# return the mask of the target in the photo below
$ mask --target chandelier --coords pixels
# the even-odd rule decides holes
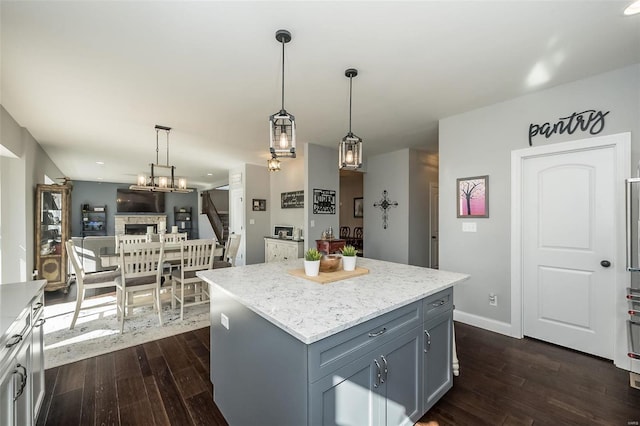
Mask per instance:
[[[284,72],[285,44],[291,41],[291,33],[286,30],[278,30],[275,35],[276,40],[282,43],[282,97],[281,110],[269,117],[270,127],[270,152],[273,158],[284,157],[296,158],[295,117],[287,112],[284,107]]]
[[[166,126],[156,125],[156,163],[150,163],[150,174],[148,178],[144,174],[138,175],[137,184],[129,186],[133,190],[146,191],[167,192],[188,193],[194,190],[188,189],[186,178],[175,178],[175,166],[169,164],[169,135],[171,128]],[[160,130],[166,132],[166,165],[159,164],[159,134]],[[160,168],[167,170],[164,174],[158,174]]]
[[[358,75],[357,69],[350,68],[345,71],[345,76],[349,78],[349,130],[346,136],[342,138],[339,144],[339,169],[351,169],[353,170],[361,168],[362,164],[362,139],[352,133],[351,126],[352,93],[352,78]]]

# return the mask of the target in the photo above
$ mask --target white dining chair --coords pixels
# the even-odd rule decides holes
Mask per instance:
[[[226,243],[225,248],[223,255],[223,259],[214,261],[213,269],[219,268],[230,267],[235,266],[236,259],[238,251],[240,246],[241,236],[240,234],[230,234],[228,238]]]
[[[181,255],[180,260],[180,268],[172,272],[172,298],[180,304],[180,319],[183,320],[184,316],[184,308],[190,306],[197,305],[209,302],[209,298],[208,285],[201,280],[196,274],[197,271],[212,269],[214,261],[214,254],[217,242],[213,239],[198,239],[194,240],[182,241],[180,244]],[[185,288],[189,288],[189,293],[185,293]],[[194,299],[188,303],[186,299]]]
[[[150,235],[143,235],[123,234],[120,235],[115,235],[115,253],[118,254],[119,252],[119,248],[121,243],[128,244],[136,244],[143,243],[152,241]]]
[[[162,265],[164,253],[164,244],[159,242],[147,242],[143,243],[129,244],[120,243],[120,269],[121,275],[116,279],[116,283],[122,287],[122,295],[119,308],[121,319],[120,333],[124,332],[124,318],[128,315],[132,314],[135,307],[146,306],[153,306],[157,312],[160,326],[162,326],[162,307],[160,299],[160,294],[162,279]],[[140,293],[146,295],[151,294],[152,301],[141,300]]]
[[[65,241],[66,250],[72,266],[75,272],[76,290],[77,288],[75,311],[69,329],[74,328],[84,301],[87,289],[112,288],[116,291],[116,308],[122,296],[121,287],[116,282],[116,278],[120,277],[120,271],[116,270],[88,273],[86,273],[82,265],[78,252],[79,247],[75,246],[72,240]],[[92,305],[92,307],[98,307],[113,303],[109,302],[98,305]]]

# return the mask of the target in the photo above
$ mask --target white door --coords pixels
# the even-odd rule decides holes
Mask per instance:
[[[614,261],[616,246],[615,201],[615,149],[610,146],[527,158],[523,163],[522,176],[522,238],[524,335],[529,336],[602,357],[614,359],[616,271],[611,265]]]
[[[245,265],[245,250],[246,242],[244,230],[244,212],[243,189],[234,189],[230,191],[230,210],[229,233],[241,234],[240,246],[236,258],[236,266],[240,266]]]
[[[430,207],[430,255],[429,268],[438,269],[439,255],[438,251],[439,245],[439,218],[438,214],[439,210],[439,187],[431,182],[429,189]]]

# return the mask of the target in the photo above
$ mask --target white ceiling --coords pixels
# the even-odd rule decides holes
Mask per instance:
[[[348,79],[344,75],[345,68],[356,67],[360,73],[353,81],[353,132],[364,139],[365,157],[406,147],[437,150],[438,119],[632,64],[640,62],[640,15],[626,17],[621,14],[630,1],[536,1],[290,2],[144,1],[38,2],[1,0],[1,49],[0,102],[21,126],[26,127],[65,174],[75,180],[133,183],[138,173],[147,172],[155,157],[155,124],[170,126],[170,162],[177,167],[177,175],[188,177],[189,185],[204,189],[226,178],[228,169],[246,163],[265,165],[268,156],[268,116],[280,109],[281,46],[273,36],[278,29],[288,29],[294,38],[286,47],[285,76],[285,108],[297,118],[298,141],[335,147],[348,130]],[[160,162],[164,164],[164,139],[160,141]]]

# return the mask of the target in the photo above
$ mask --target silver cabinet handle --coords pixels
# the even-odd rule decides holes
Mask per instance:
[[[380,330],[376,332],[370,333],[367,335],[370,337],[375,337],[379,336],[383,334],[387,331],[386,327],[385,327]]]
[[[34,305],[33,310],[34,314],[36,312],[41,308],[42,308],[43,304],[42,302],[38,302]]]
[[[374,359],[374,362],[376,366],[376,380],[374,384],[374,388],[378,388],[378,387],[381,382],[381,369],[377,359]]]
[[[432,303],[433,308],[434,307],[438,307],[443,305],[447,302],[443,299],[440,300],[440,301]]]
[[[43,325],[46,321],[46,319],[45,318],[41,318],[37,321],[39,322],[36,322],[35,327],[39,327]]]
[[[431,338],[430,333],[426,330],[424,330],[424,332],[426,336],[424,352],[426,353],[430,350],[431,342]]]
[[[384,373],[384,377],[381,379],[381,383],[384,383],[385,379],[386,380],[388,372],[388,364],[386,359],[383,354],[382,356],[381,354],[381,358],[383,362],[384,367],[383,371]]]

